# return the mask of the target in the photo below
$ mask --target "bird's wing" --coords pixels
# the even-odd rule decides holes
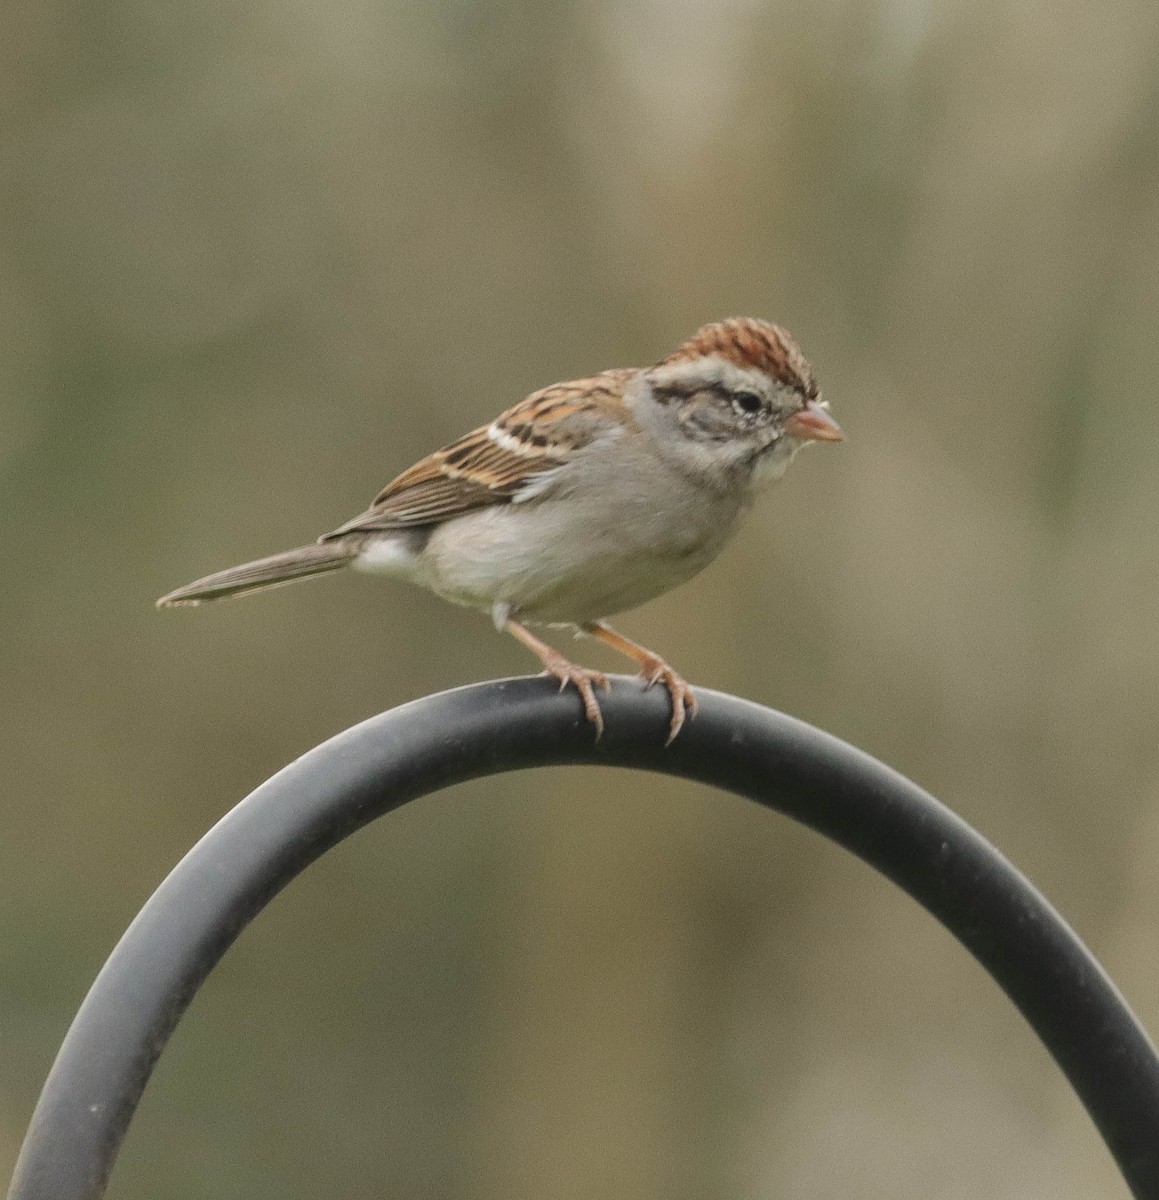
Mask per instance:
[[[550,472],[564,465],[579,450],[626,420],[621,398],[632,370],[614,370],[583,380],[556,384],[531,394],[487,426],[480,427],[420,461],[389,483],[366,511],[319,540],[326,541],[355,533],[396,530],[431,525],[481,508],[534,497]]]

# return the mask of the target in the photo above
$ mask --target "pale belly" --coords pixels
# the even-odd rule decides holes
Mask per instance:
[[[512,506],[488,509],[458,519],[434,530],[420,557],[416,577],[433,591],[453,602],[489,610],[497,603],[509,604],[514,613],[534,622],[584,624],[634,607],[690,579],[712,561],[724,546],[735,525],[738,505],[702,502],[674,521],[668,513],[650,520],[647,513],[589,514],[581,521],[569,506],[543,506],[534,511]]]

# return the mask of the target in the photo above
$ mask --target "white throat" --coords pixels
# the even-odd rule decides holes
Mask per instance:
[[[754,488],[763,489],[780,479],[804,443],[799,439],[787,436],[783,436],[758,458],[754,468],[752,480]]]

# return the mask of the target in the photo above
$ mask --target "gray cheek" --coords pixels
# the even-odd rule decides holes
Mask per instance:
[[[711,403],[693,403],[680,411],[678,418],[681,432],[691,440],[717,443],[731,440],[739,435],[740,431],[731,412]]]

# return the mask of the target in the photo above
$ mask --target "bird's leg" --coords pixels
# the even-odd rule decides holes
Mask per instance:
[[[672,709],[669,734],[666,744],[671,744],[681,729],[686,718],[694,717],[697,711],[697,703],[692,689],[685,680],[658,655],[624,636],[602,621],[595,621],[582,626],[583,631],[636,662],[647,689],[661,682],[670,694]]]
[[[608,690],[609,684],[606,674],[571,662],[558,651],[534,635],[525,625],[508,615],[500,626],[519,640],[539,658],[545,669],[545,673],[559,679],[561,692],[570,682],[581,696],[586,717],[595,728],[597,741],[601,736],[604,729],[602,714],[596,698],[593,685]]]

